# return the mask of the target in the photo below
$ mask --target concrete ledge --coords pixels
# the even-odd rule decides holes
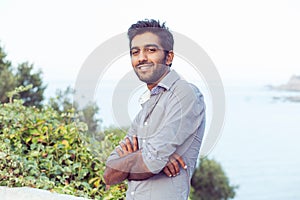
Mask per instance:
[[[45,190],[38,189],[26,187],[15,188],[1,187],[0,188],[0,199],[3,200],[88,200],[86,199],[81,197],[77,197],[69,195],[61,194],[56,193]]]

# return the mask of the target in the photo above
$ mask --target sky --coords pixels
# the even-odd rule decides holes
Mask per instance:
[[[76,78],[82,65],[89,55],[100,45],[114,36],[127,31],[129,26],[139,20],[147,18],[158,19],[165,22],[171,30],[185,35],[201,46],[213,61],[224,83],[238,85],[248,84],[253,85],[263,85],[270,84],[277,85],[285,83],[291,75],[296,74],[300,75],[300,61],[299,57],[300,47],[300,1],[294,0],[214,0],[206,1],[200,0],[174,1],[163,1],[159,0],[145,1],[130,0],[126,1],[118,0],[105,1],[99,0],[91,0],[87,1],[79,0],[47,0],[43,1],[33,0],[0,0],[0,43],[14,65],[27,61],[34,64],[35,69],[42,69],[44,81],[48,86],[47,93],[52,94],[57,88],[64,89],[67,85],[74,86]],[[122,62],[126,70],[131,68],[130,63]]]

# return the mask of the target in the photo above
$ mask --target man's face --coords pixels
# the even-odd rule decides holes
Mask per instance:
[[[148,84],[151,84],[159,82],[161,78],[166,74],[169,69],[166,65],[170,64],[168,60],[168,56],[166,57],[158,36],[154,34],[149,32],[144,33],[136,36],[132,39],[131,48],[131,61],[135,72],[140,80]]]

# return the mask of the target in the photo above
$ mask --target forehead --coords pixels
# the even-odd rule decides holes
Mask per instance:
[[[156,44],[157,46],[161,46],[159,38],[156,34],[149,32],[145,32],[145,33],[137,35],[132,39],[131,43],[131,47],[141,47],[151,44]]]

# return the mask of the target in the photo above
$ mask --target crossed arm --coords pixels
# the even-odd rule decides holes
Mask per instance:
[[[120,148],[117,146],[116,150],[120,158],[118,159],[111,160],[107,162],[106,167],[104,174],[104,179],[106,184],[109,185],[118,184],[126,179],[131,180],[144,180],[149,178],[155,175],[148,169],[143,160],[142,153],[138,148],[138,141],[136,136],[133,136],[132,143],[127,137],[124,142],[120,142]],[[186,170],[186,166],[183,160],[178,154],[175,153],[170,156],[169,161],[166,165],[162,171],[169,177],[178,175],[180,170],[179,165],[181,165]]]

